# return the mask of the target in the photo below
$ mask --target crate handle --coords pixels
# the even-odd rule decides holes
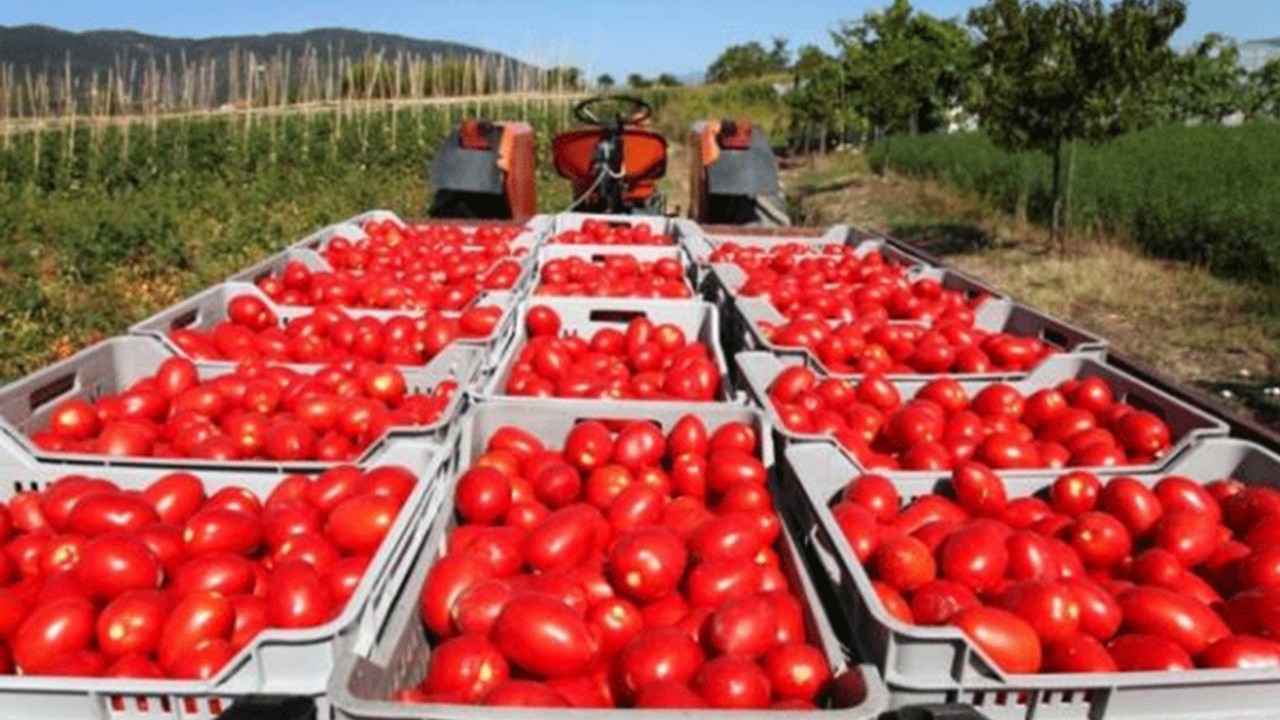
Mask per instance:
[[[1051,327],[1046,327],[1041,330],[1041,339],[1048,343],[1065,350],[1069,347],[1070,340],[1066,334],[1057,328]]]
[[[829,546],[829,541],[825,534],[820,532],[816,526],[807,533],[808,544],[818,562],[830,578],[834,579],[842,577],[841,566]]]
[[[199,313],[199,308],[194,308],[173,318],[169,325],[170,331],[187,327],[191,325],[197,320]]]
[[[647,318],[647,313],[642,310],[620,310],[594,309],[590,311],[588,318],[591,322],[626,324],[636,319]]]
[[[33,411],[48,403],[72,389],[75,384],[76,377],[75,373],[70,373],[49,382],[32,392],[28,398],[29,408]]]

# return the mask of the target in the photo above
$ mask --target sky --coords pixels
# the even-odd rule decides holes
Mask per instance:
[[[606,72],[621,80],[634,71],[651,77],[666,71],[682,76],[703,71],[725,47],[738,43],[785,35],[793,49],[812,42],[830,50],[829,32],[842,22],[887,5],[889,0],[537,0],[374,0],[370,1],[292,0],[219,0],[199,4],[178,0],[0,0],[0,25],[45,24],[70,30],[129,29],[152,34],[189,37],[299,31],[319,27],[340,27],[467,43],[543,65],[574,65],[584,69],[590,78]],[[1187,21],[1173,41],[1181,47],[1210,32],[1224,33],[1242,41],[1280,36],[1280,17],[1275,0],[1190,0]],[[913,8],[936,16],[963,18],[975,0],[913,0]]]

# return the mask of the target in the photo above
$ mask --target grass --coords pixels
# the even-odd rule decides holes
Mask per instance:
[[[881,175],[871,172],[862,156],[850,153],[820,161],[815,169],[802,168],[783,174],[789,188],[801,188],[835,172],[862,172],[854,184],[839,190],[812,194],[800,201],[804,212],[818,224],[842,222],[885,230],[944,256],[948,262],[1011,294],[1013,298],[1104,336],[1119,351],[1176,378],[1215,393],[1280,428],[1280,405],[1267,389],[1280,385],[1280,296],[1270,284],[1224,278],[1195,263],[1154,258],[1133,243],[1116,236],[1096,233],[1072,240],[1064,253],[1054,247],[1043,228],[1021,221],[974,194],[963,192],[934,180],[909,177],[890,171]]]

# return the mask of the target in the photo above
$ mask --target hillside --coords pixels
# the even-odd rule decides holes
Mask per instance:
[[[189,62],[212,56],[223,62],[233,47],[263,57],[286,51],[295,59],[310,46],[326,60],[331,47],[335,56],[362,57],[368,51],[383,51],[393,56],[399,49],[411,54],[428,57],[437,55],[448,58],[475,56],[497,57],[518,67],[519,62],[503,55],[472,46],[447,41],[418,39],[397,35],[336,28],[319,28],[303,32],[202,38],[179,38],[151,35],[125,30],[100,30],[77,33],[41,25],[0,26],[0,63],[11,63],[20,71],[25,67],[60,75],[69,53],[74,77],[82,77],[95,71],[105,72],[122,59],[142,60],[154,55],[162,62],[167,54],[176,65],[184,54]]]

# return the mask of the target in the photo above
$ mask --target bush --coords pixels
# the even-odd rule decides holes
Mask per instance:
[[[1094,229],[1124,234],[1154,255],[1202,263],[1220,274],[1280,282],[1280,155],[1280,124],[1258,123],[1239,127],[1171,125],[1126,135],[1100,146],[1078,145],[1070,214],[1075,229]],[[980,133],[892,138],[872,146],[868,157],[874,169],[889,167],[911,175],[931,177],[977,194],[1007,212],[1025,211],[1030,219],[1047,223],[1051,215],[1051,163],[1040,153],[1007,154]]]

